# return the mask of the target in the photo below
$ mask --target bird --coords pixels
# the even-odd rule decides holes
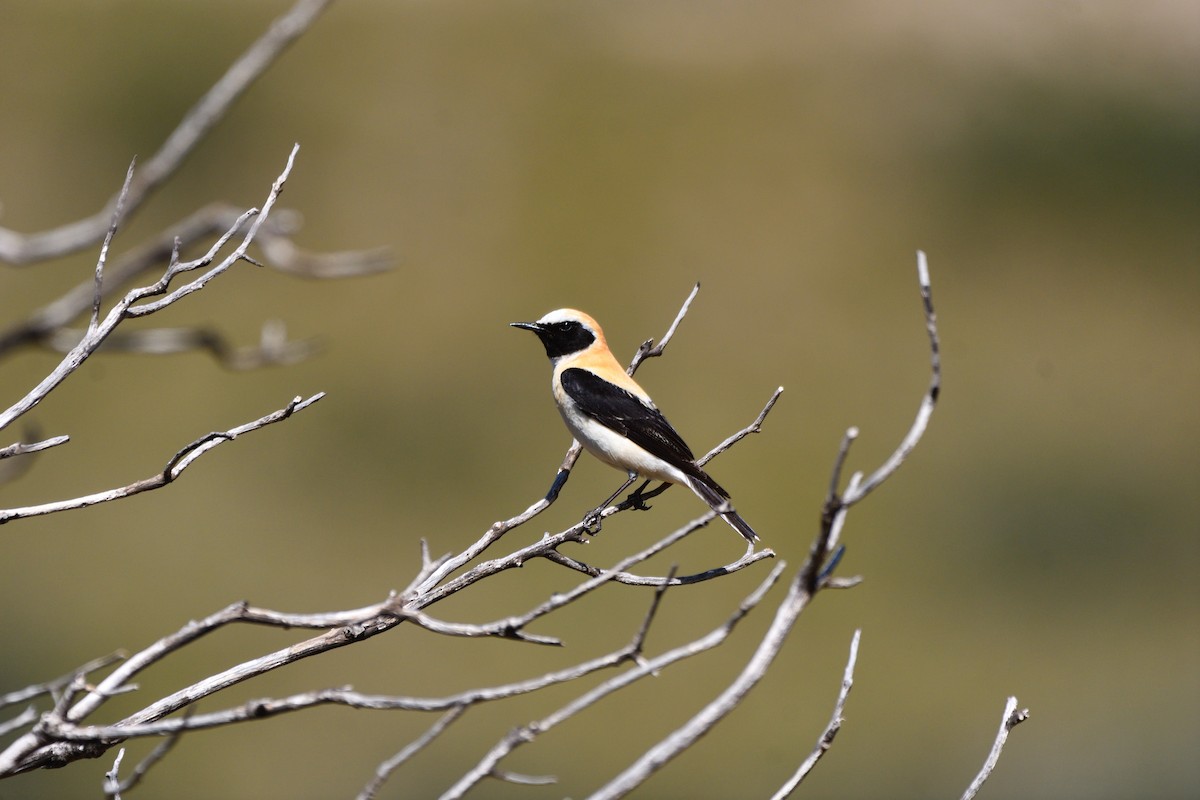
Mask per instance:
[[[600,325],[590,315],[576,309],[564,308],[549,312],[535,322],[510,322],[510,326],[535,332],[553,366],[552,395],[568,430],[597,460],[628,473],[629,485],[638,477],[687,486],[752,545],[759,537],[731,505],[729,493],[699,466],[691,449],[659,410],[645,390],[622,368],[608,346]],[[639,503],[645,484],[630,497]],[[624,486],[597,510],[601,510],[623,490]]]

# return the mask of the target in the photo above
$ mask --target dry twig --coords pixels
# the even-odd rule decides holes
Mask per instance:
[[[255,420],[225,431],[209,433],[184,447],[173,456],[161,472],[128,485],[84,496],[25,507],[0,510],[0,525],[15,520],[86,507],[132,496],[143,492],[161,488],[171,483],[200,456],[227,441],[231,441],[240,435],[286,419],[298,411],[305,409],[324,397],[324,393],[319,393],[306,399],[297,396],[284,407]]]
[[[188,112],[155,154],[144,163],[133,180],[94,215],[44,232],[24,235],[0,227],[0,260],[15,265],[32,264],[82,250],[101,241],[109,230],[118,211],[127,214],[137,209],[155,189],[168,179],[202,139],[225,115],[235,102],[275,61],[287,47],[304,33],[332,0],[299,0],[290,10],[275,20],[271,25]]]
[[[212,280],[240,261],[249,260],[246,251],[273,207],[291,171],[298,149],[296,145],[290,153],[286,166],[275,182],[261,210],[251,209],[240,216],[236,224],[230,227],[204,255],[192,261],[180,262],[174,256],[162,277],[152,284],[131,290],[121,298],[101,321],[98,314],[83,338],[45,378],[23,398],[0,414],[0,429],[4,429],[31,409],[80,367],[124,320],[156,313],[186,296],[202,289]],[[218,256],[227,243],[237,234],[243,222],[252,220],[232,251],[218,261]],[[192,271],[201,271],[198,276],[187,280],[172,290],[171,283],[176,277]],[[115,219],[109,233],[116,232]],[[124,192],[131,186],[127,180]]]
[[[819,737],[817,745],[789,780],[773,795],[772,800],[784,800],[791,795],[818,762],[830,748],[844,721],[843,715],[846,702],[853,685],[853,678],[861,635],[861,629],[857,629],[852,639],[849,656],[844,672],[841,686],[830,722]]]
[[[983,766],[962,796],[962,800],[972,800],[995,769],[1009,733],[1015,726],[1030,718],[1028,709],[1017,710],[1018,701],[1014,695],[1007,700],[998,731],[988,756]]]

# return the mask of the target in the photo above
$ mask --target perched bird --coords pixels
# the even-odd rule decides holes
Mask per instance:
[[[628,473],[631,481],[637,476],[687,486],[750,543],[759,539],[753,529],[740,517],[729,502],[729,494],[696,463],[693,452],[657,408],[643,388],[624,371],[608,347],[602,329],[592,317],[573,308],[554,310],[535,322],[517,322],[510,325],[536,333],[553,365],[552,388],[554,400],[570,432],[586,449],[603,462]]]

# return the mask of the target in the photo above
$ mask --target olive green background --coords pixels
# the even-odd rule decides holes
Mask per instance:
[[[335,6],[249,93],[116,240],[121,251],[214,199],[258,206],[295,141],[303,148],[281,204],[304,214],[300,244],[319,251],[388,245],[397,258],[390,274],[342,282],[307,282],[245,265],[143,325],[216,324],[238,342],[253,342],[263,319],[285,319],[293,336],[321,338],[322,354],[298,366],[233,375],[205,356],[93,358],[29,417],[47,435],[73,436],[0,493],[3,508],[93,492],[151,475],[183,444],[321,390],[329,397],[294,419],[217,448],[168,489],[109,505],[0,528],[0,691],[49,678],[117,648],[136,649],[237,599],[293,612],[359,607],[409,583],[425,536],[434,554],[458,549],[544,494],[569,439],[549,402],[547,362],[534,338],[504,326],[570,304],[597,316],[621,358],[664,331],[696,279],[703,288],[665,358],[645,364],[641,380],[697,451],[751,421],[777,384],[787,389],[763,431],[711,465],[748,519],[794,571],[810,543],[838,439],[850,424],[863,430],[849,466],[873,469],[905,432],[929,378],[913,252],[928,251],[944,345],[945,391],[927,436],[907,465],[849,519],[842,573],[864,575],[861,587],[816,598],[769,676],[738,712],[637,793],[652,798],[767,797],[795,769],[828,719],[853,629],[864,633],[845,729],[799,796],[815,798],[957,798],[983,761],[1009,693],[1030,708],[983,796],[993,798],[1185,798],[1200,790],[1198,398],[1200,363],[1200,12],[1192,2],[650,2],[346,2]],[[287,4],[67,2],[0,7],[0,225],[33,232],[95,212],[118,187],[131,157],[149,158],[188,107]],[[382,761],[424,730],[432,716],[326,708],[187,738],[132,797],[316,798],[353,796]],[[202,706],[210,711],[246,699],[348,684],[367,692],[436,695],[523,678],[615,648],[633,634],[650,595],[612,586],[535,629],[567,640],[561,651],[513,642],[448,640],[410,628],[294,666]],[[478,797],[583,797],[701,707],[742,667],[782,593],[778,588],[720,651],[674,668],[557,729],[505,762],[516,772],[558,775],[556,787],[482,786]],[[474,711],[386,786],[381,798],[423,798],[443,790],[510,727],[546,714],[579,691],[574,686]],[[222,631],[143,676],[137,697],[114,700],[111,714],[304,635],[244,628]],[[768,572],[768,563],[721,581],[669,592],[648,646],[656,653],[709,630]],[[576,579],[550,564],[530,564],[436,608],[444,619],[484,622],[522,611]],[[89,275],[96,249],[55,263],[0,271],[0,319],[6,325]],[[622,516],[579,554],[602,566],[698,514],[696,499],[673,490],[648,514]],[[617,475],[586,458],[555,507],[502,548],[570,524],[614,487]],[[97,797],[108,758],[0,782],[1,798]],[[736,537],[716,524],[653,565],[700,569],[738,557]],[[0,403],[13,403],[57,362],[52,354],[24,350],[0,363]]]

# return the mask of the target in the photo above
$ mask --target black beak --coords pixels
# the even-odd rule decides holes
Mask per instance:
[[[539,323],[533,322],[514,322],[509,325],[512,327],[529,330],[540,334],[544,328]]]

